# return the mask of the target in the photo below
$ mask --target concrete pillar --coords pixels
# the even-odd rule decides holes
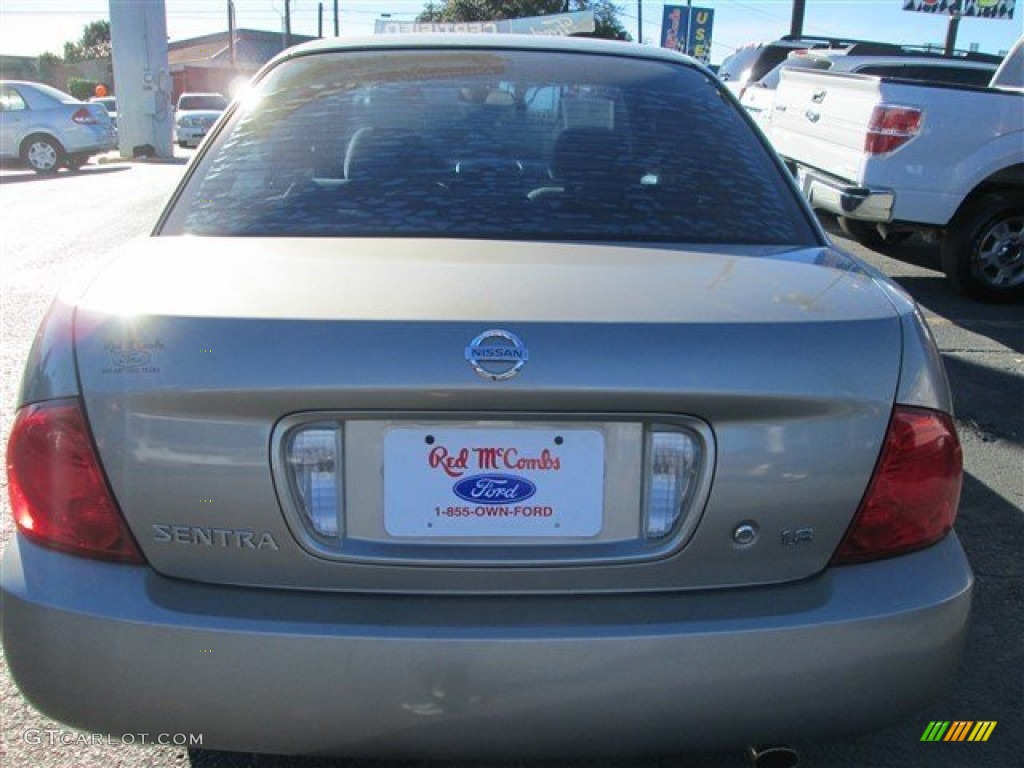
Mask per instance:
[[[141,154],[151,154],[168,159],[173,156],[173,110],[171,102],[172,81],[168,64],[165,0],[109,0],[112,53],[118,112],[119,149],[121,157],[128,158]]]

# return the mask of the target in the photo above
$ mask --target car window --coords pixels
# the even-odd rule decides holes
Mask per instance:
[[[789,54],[793,51],[793,48],[773,45],[768,45],[763,48],[761,54],[753,64],[749,77],[751,81],[758,81],[772,69],[787,58]]]
[[[734,106],[700,70],[672,63],[587,55],[475,50],[321,54],[288,61],[276,67],[244,102],[207,151],[167,222],[166,232],[211,235],[348,236],[464,236],[485,238],[586,239],[792,244],[817,242],[783,173]]]
[[[0,111],[7,112],[27,109],[27,105],[22,97],[14,88],[8,87],[4,87],[0,92]]]
[[[723,80],[749,80],[750,76],[748,71],[751,70],[763,48],[750,46],[738,50],[723,61],[719,69],[718,75]]]
[[[47,85],[39,83],[33,83],[32,88],[38,93],[49,99],[62,103],[80,103],[80,100],[66,93]]]
[[[209,94],[205,95],[194,95],[190,96],[186,95],[181,96],[178,103],[178,110],[225,110],[228,104],[227,100],[222,96],[214,94]]]
[[[981,86],[987,86],[994,75],[994,70],[949,66],[932,66],[920,64],[908,65],[865,66],[857,69],[858,73],[883,77],[892,77],[940,83],[959,84]]]
[[[788,58],[768,72],[759,82],[764,88],[776,89],[781,79],[782,71],[786,69],[797,69],[828,70],[832,65],[831,60],[815,57],[800,57],[796,58]]]

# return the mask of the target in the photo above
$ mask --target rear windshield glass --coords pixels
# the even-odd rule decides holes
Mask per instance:
[[[186,95],[179,98],[178,109],[183,110],[223,110],[227,107],[228,101],[222,96],[214,94],[212,95]]]
[[[782,70],[789,69],[801,69],[828,70],[832,65],[831,60],[811,57],[800,57],[796,58],[789,58],[784,61],[775,67],[759,81],[762,86],[771,89],[777,89],[781,80]]]
[[[34,83],[32,87],[44,95],[55,101],[66,104],[79,103],[80,100],[64,92],[50,86],[40,83]]]
[[[162,229],[163,234],[282,236],[457,236],[487,238],[576,239],[811,245],[818,241],[781,170],[731,102],[705,74],[688,66],[629,58],[519,51],[430,50],[317,54],[285,62],[270,73],[241,105],[208,149]]]
[[[868,66],[857,68],[858,73],[883,77],[891,77],[929,82],[983,86],[989,85],[994,73],[994,69],[965,68],[950,66],[940,66],[912,65]]]
[[[787,58],[794,48],[789,46],[767,45],[762,47],[750,47],[738,50],[736,53],[724,60],[718,74],[724,80],[734,80],[742,82],[751,82],[758,81],[772,69]]]

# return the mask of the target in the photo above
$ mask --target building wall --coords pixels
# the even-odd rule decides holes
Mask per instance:
[[[255,72],[249,69],[226,67],[180,65],[172,67],[173,88],[172,93],[172,103],[175,103],[182,92],[217,92],[229,98],[233,97],[233,86],[237,80],[247,80]]]

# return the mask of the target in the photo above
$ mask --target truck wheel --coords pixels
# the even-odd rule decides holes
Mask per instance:
[[[883,236],[875,224],[841,216],[837,220],[843,232],[861,244],[872,249],[881,249],[898,245],[903,242],[910,236],[910,232],[890,232]]]
[[[978,198],[963,207],[954,217],[949,226],[941,248],[941,263],[946,276],[958,289],[979,300],[997,302],[1010,302],[1024,297],[1024,200],[1018,195],[992,193]]]

